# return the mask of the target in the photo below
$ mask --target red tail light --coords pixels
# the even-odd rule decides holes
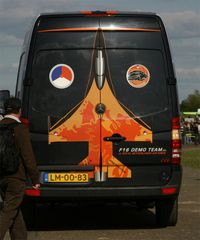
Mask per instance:
[[[81,14],[87,15],[91,15],[92,13],[92,11],[80,11]]]
[[[181,145],[182,147],[180,136],[180,122],[179,117],[176,117],[172,119],[172,158],[171,163],[174,164],[180,164],[181,160]]]
[[[176,192],[176,188],[162,188],[161,190],[163,195],[169,195],[177,193]]]
[[[181,149],[182,145],[181,142],[181,140],[172,140],[172,148]]]
[[[39,197],[41,195],[41,191],[40,190],[32,189],[28,189],[26,190],[25,191],[25,195],[35,197]]]
[[[180,118],[178,117],[174,117],[172,120],[172,129],[180,129]]]
[[[120,12],[116,11],[80,11],[80,13],[85,15],[92,16],[111,16],[116,15]]]
[[[120,13],[117,11],[107,11],[107,14],[110,15],[116,15]]]
[[[26,118],[20,118],[21,122],[25,125],[29,127],[29,120]]]

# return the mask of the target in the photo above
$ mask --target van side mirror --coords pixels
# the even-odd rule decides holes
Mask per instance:
[[[6,100],[10,97],[10,93],[9,90],[0,90],[0,115],[3,115],[5,113],[4,104]]]

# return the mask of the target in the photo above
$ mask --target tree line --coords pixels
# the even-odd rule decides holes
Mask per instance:
[[[180,105],[180,111],[183,112],[196,112],[200,107],[200,91],[196,89],[193,93],[188,95],[187,98],[182,101]]]

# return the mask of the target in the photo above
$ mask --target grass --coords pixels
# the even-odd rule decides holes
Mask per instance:
[[[196,146],[189,146],[183,147],[182,152],[182,163],[185,167],[186,166],[194,168],[199,168],[200,170],[200,145]]]

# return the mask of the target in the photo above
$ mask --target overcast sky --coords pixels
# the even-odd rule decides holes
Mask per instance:
[[[64,12],[86,10],[101,10],[136,11],[145,11],[158,13],[163,19],[169,38],[178,81],[179,97],[180,101],[187,97],[188,94],[192,93],[194,89],[200,90],[200,0],[0,0],[0,89],[9,89],[13,95],[16,82],[18,65],[24,36],[35,16],[42,12],[51,12],[60,11]]]

